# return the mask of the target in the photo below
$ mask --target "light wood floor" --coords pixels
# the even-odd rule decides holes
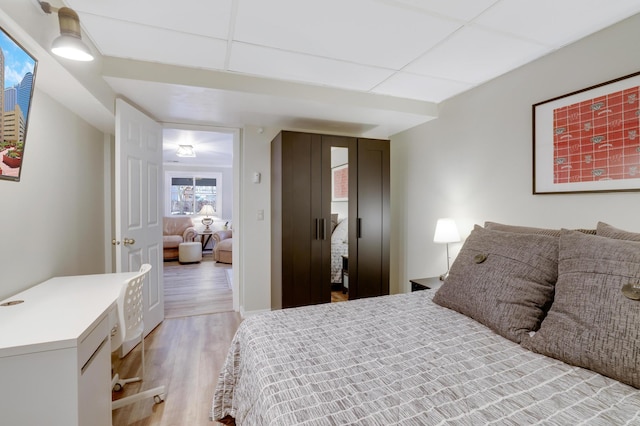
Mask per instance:
[[[128,384],[122,392],[113,392],[113,398],[115,399],[163,384],[168,388],[165,402],[156,405],[151,398],[113,411],[113,426],[134,426],[176,426],[180,425],[199,426],[210,426],[215,425],[208,418],[217,378],[222,367],[233,336],[241,320],[239,314],[232,312],[223,313],[168,319],[159,325],[145,340],[147,376],[144,382]],[[140,350],[139,345],[122,360],[113,355],[112,360],[115,369],[124,377],[131,377],[141,374]]]
[[[157,405],[150,399],[113,411],[113,426],[174,425],[214,425],[208,418],[218,374],[223,364],[232,338],[241,320],[239,314],[233,312],[231,283],[227,275],[232,265],[213,262],[212,253],[204,253],[202,263],[182,264],[176,262],[164,262],[165,310],[165,320],[145,338],[146,376],[144,382],[127,384],[122,392],[112,392],[112,398],[116,399],[163,384],[168,388],[165,402]],[[114,368],[123,378],[141,376],[140,344],[122,360],[113,354],[112,361]]]
[[[348,294],[343,293],[343,292],[339,290],[337,291],[332,291],[331,294],[331,301],[332,303],[339,302],[348,301]]]
[[[165,318],[175,318],[187,316],[233,311],[233,299],[231,283],[227,276],[232,266],[228,264],[216,263],[213,259],[212,253],[208,252],[203,255],[203,262],[191,264],[181,264],[177,261],[164,262],[164,274]]]

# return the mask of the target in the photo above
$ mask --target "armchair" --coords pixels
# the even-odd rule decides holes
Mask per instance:
[[[185,242],[193,242],[195,238],[198,234],[190,217],[163,217],[163,260],[174,260],[179,258],[179,244]]]
[[[215,242],[213,253],[214,260],[218,262],[232,264],[232,245],[233,241],[232,234],[232,230],[223,230],[214,232],[212,236]]]

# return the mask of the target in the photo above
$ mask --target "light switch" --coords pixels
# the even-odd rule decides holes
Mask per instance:
[[[263,221],[264,219],[264,211],[263,209],[259,209],[257,212],[257,220],[259,221]]]

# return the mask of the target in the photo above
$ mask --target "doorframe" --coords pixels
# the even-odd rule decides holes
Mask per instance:
[[[104,241],[107,246],[105,250],[104,269],[105,273],[116,272],[115,259],[115,247],[110,243],[114,237],[115,223],[115,194],[114,190],[115,186],[115,134],[104,134],[103,141],[104,166],[103,171],[103,185],[104,195],[103,193],[104,212],[111,212],[105,215],[104,220]]]
[[[232,257],[233,284],[233,310],[239,312],[242,301],[240,295],[243,284],[242,269],[239,264],[242,258],[242,231],[241,198],[242,178],[241,167],[242,163],[241,158],[243,154],[241,132],[240,128],[159,122],[163,129],[168,128],[184,130],[193,130],[229,133],[233,135],[233,162],[232,166],[233,172],[233,198],[232,220],[234,236]],[[115,228],[115,201],[114,197],[115,181],[115,134],[105,134],[103,139],[104,149],[104,177],[103,181],[104,195],[104,211],[111,213],[104,216],[104,239],[109,248],[105,250],[104,269],[106,273],[115,271],[115,248],[111,243]],[[158,213],[164,216],[164,203],[162,203],[162,211]],[[164,164],[161,172],[164,176]]]

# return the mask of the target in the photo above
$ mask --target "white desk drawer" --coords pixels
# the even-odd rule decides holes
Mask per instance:
[[[105,316],[83,340],[79,343],[78,350],[78,367],[81,368],[87,363],[92,356],[99,348],[103,342],[107,337],[107,345],[109,345],[109,325],[108,316]]]

